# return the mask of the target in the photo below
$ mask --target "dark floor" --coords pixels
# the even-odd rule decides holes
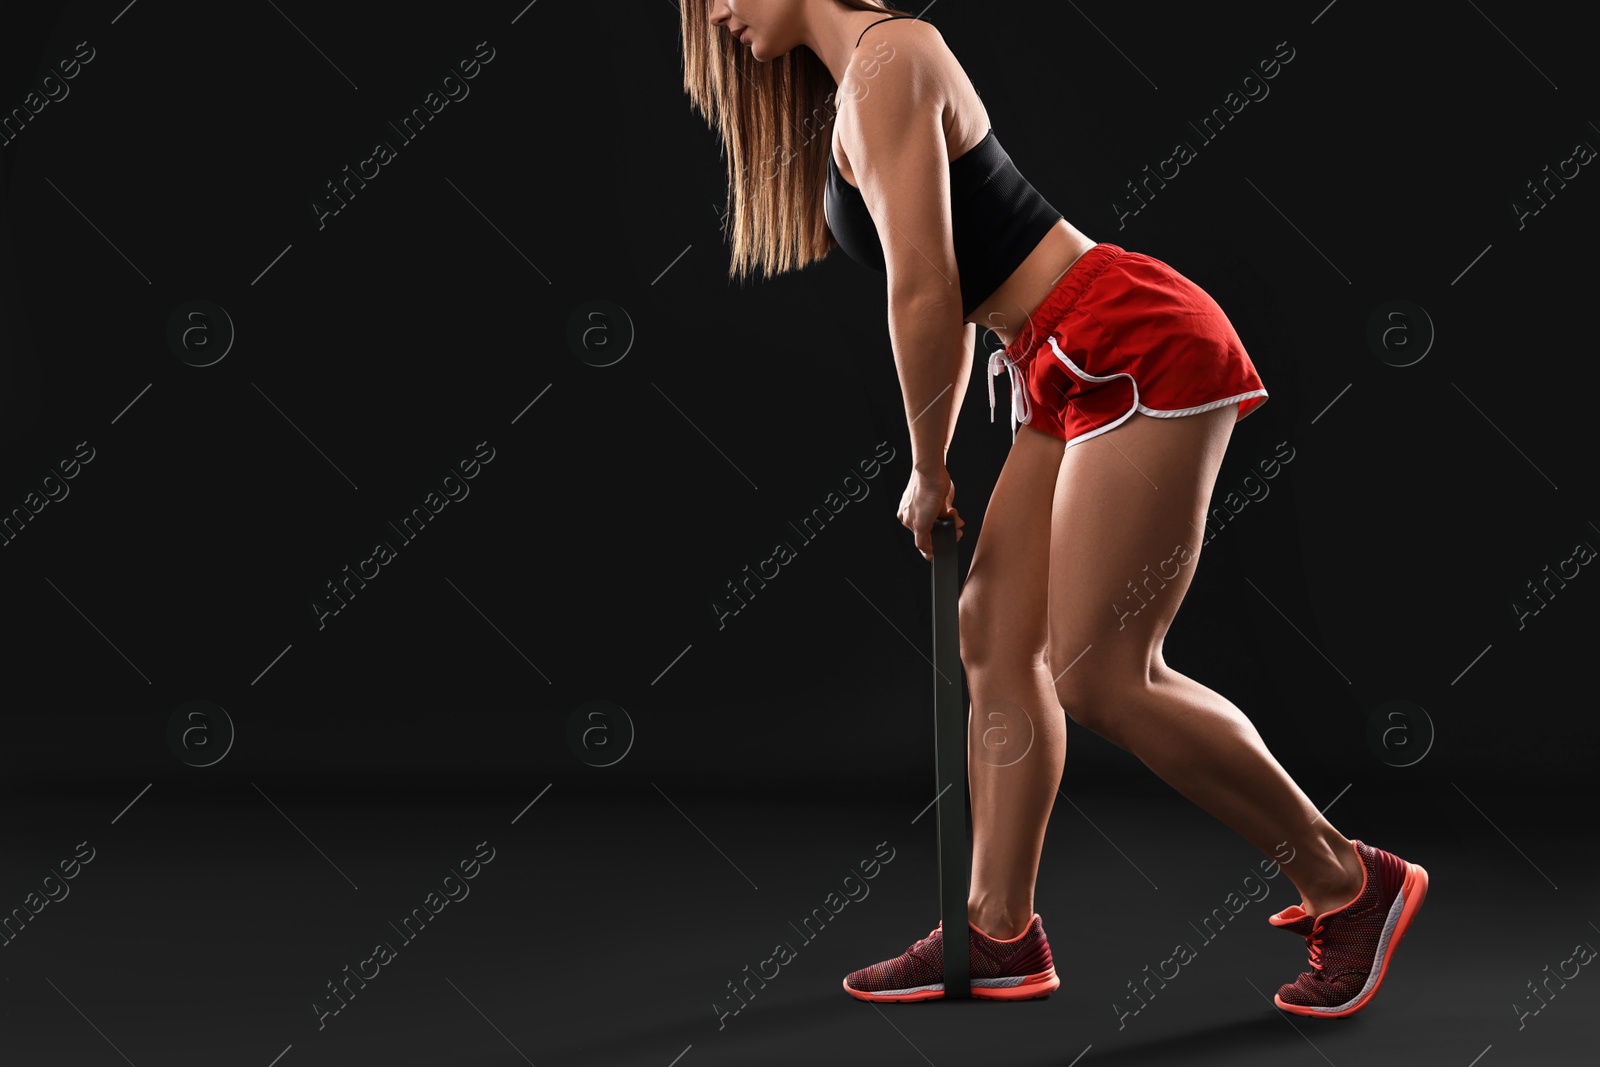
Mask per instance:
[[[193,797],[12,797],[6,804],[1,904],[9,915],[47,887],[55,896],[0,948],[0,1064],[41,1065],[577,1064],[700,1067],[715,1064],[1041,1064],[1418,1065],[1590,1064],[1600,977],[1548,978],[1547,1006],[1519,1020],[1515,1006],[1538,1007],[1526,984],[1566,969],[1578,943],[1600,944],[1592,838],[1575,841],[1559,829],[1575,801],[1554,796],[1474,795],[1496,824],[1436,790],[1382,797],[1395,813],[1380,824],[1359,798],[1346,796],[1328,813],[1340,828],[1427,866],[1432,890],[1373,1004],[1350,1020],[1306,1020],[1275,1009],[1271,994],[1306,965],[1304,940],[1267,925],[1267,915],[1299,899],[1283,876],[1208,941],[1197,926],[1258,868],[1254,850],[1175,794],[1072,791],[1055,808],[1037,895],[1063,985],[1050,998],[1020,1003],[859,1004],[839,988],[847,971],[900,952],[938,922],[932,820],[911,803],[840,804],[825,785],[813,796],[764,796],[758,787],[719,802],[650,787],[609,802],[533,781],[467,798],[455,786],[373,787],[354,800],[312,799],[290,780]],[[738,1013],[719,1019],[717,1005],[737,1005],[726,985],[756,968],[783,940],[795,955]],[[1196,956],[1134,1015],[1128,985],[1187,941]],[[327,985],[347,967],[378,972],[334,1015]],[[847,886],[854,898],[807,941],[796,927]],[[455,897],[419,931],[397,929],[410,910],[447,888]],[[892,853],[870,882],[846,882],[861,860]],[[476,853],[491,857],[470,880],[449,881],[450,870]],[[47,881],[48,870],[91,849],[71,880]],[[386,964],[362,964],[381,940],[394,949]]]

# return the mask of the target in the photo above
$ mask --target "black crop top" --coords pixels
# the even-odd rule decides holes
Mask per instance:
[[[978,144],[949,164],[953,246],[959,272],[964,316],[970,314],[1002,285],[1062,216],[1021,174],[991,129]],[[850,258],[881,273],[887,273],[881,240],[860,190],[843,181],[830,144],[824,208],[828,229]]]

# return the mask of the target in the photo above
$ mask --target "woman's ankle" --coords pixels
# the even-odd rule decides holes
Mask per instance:
[[[1030,905],[1025,913],[1014,907],[981,905],[969,902],[968,909],[969,922],[988,937],[997,940],[1012,940],[1028,929],[1034,913]]]
[[[1329,842],[1319,872],[1313,877],[1294,882],[1301,895],[1304,909],[1309,914],[1323,914],[1348,904],[1360,893],[1365,879],[1365,870],[1353,844],[1347,841],[1342,845],[1336,842]]]

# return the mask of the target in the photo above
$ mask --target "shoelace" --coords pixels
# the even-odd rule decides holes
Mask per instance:
[[[911,948],[916,948],[931,940],[935,935],[939,934],[942,927],[942,919],[929,934],[924,937],[919,939]]]
[[[1310,934],[1306,935],[1306,940],[1308,947],[1308,959],[1312,967],[1317,971],[1323,970],[1323,965],[1321,961],[1323,940],[1321,936],[1323,929],[1319,919],[1314,925]]]

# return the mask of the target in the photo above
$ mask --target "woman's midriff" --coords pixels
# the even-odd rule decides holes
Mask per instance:
[[[1029,315],[1042,303],[1069,268],[1085,251],[1097,244],[1063,218],[1058,221],[1022,263],[993,294],[975,309],[965,320],[990,331],[1003,344],[1009,344]]]

